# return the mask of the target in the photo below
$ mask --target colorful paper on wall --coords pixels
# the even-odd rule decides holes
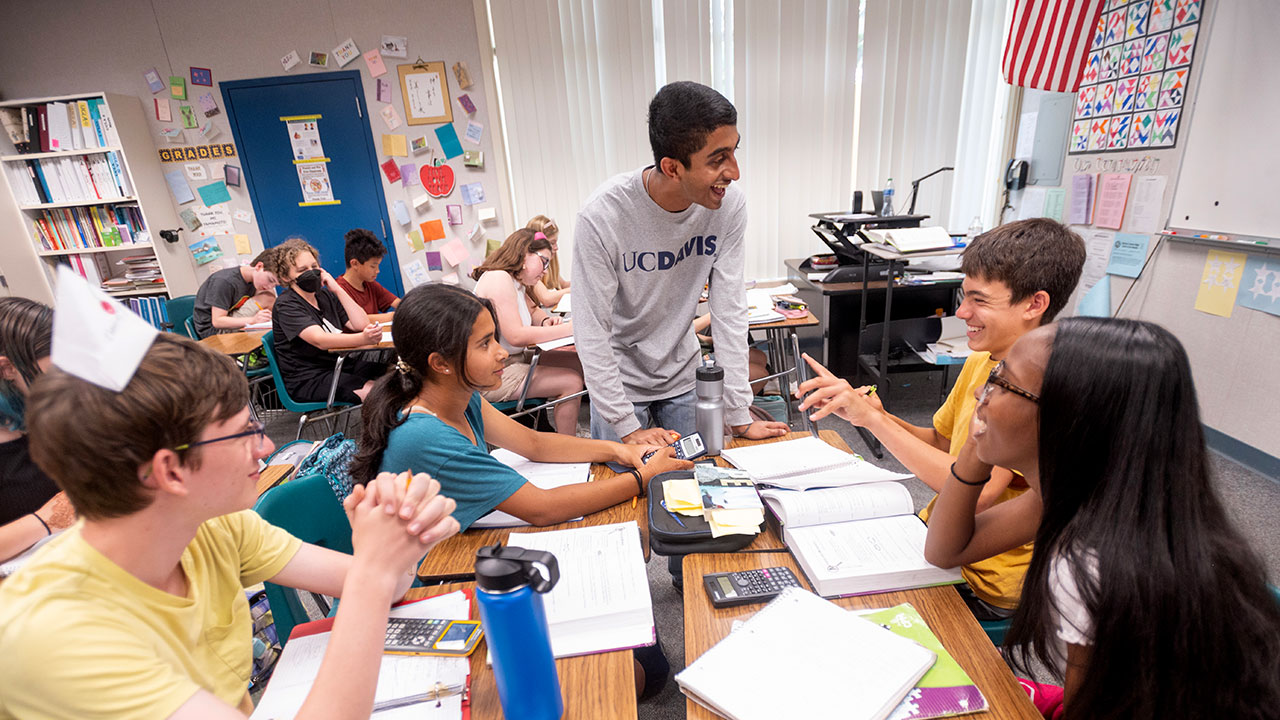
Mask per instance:
[[[424,241],[429,242],[446,238],[445,234],[443,221],[439,219],[435,219],[421,223],[420,227],[422,231]]]
[[[366,51],[363,55],[371,77],[377,78],[383,75],[387,72],[384,62],[378,49]]]
[[[180,105],[181,124],[184,129],[194,129],[198,126],[198,122],[194,108],[188,105]]]
[[[1138,176],[1133,183],[1133,191],[1130,205],[1128,225],[1132,231],[1142,233],[1154,233],[1159,229],[1160,217],[1167,177],[1162,175]]]
[[[388,159],[380,165],[388,182],[393,183],[400,181],[401,177],[400,172],[398,167],[393,159]]]
[[[1122,224],[1132,175],[1128,173],[1102,173],[1099,180],[1098,198],[1095,214],[1094,224],[1098,227],[1118,230]]]
[[[410,148],[413,154],[417,155],[430,149],[426,136],[424,135],[410,139]]]
[[[379,77],[376,81],[376,97],[379,102],[388,103],[392,103],[392,86],[389,80]]]
[[[249,236],[245,234],[235,234],[234,238],[236,253],[242,255],[247,255],[252,254],[252,249],[250,243]]]
[[[476,110],[476,106],[467,93],[463,93],[457,96],[456,101],[464,112],[469,115],[474,114]]]
[[[408,153],[405,135],[400,134],[382,134],[382,154],[393,157],[407,157]]]
[[[324,151],[318,130],[318,122],[314,119],[287,122],[286,126],[290,141],[293,160],[304,160],[324,157]]]
[[[234,229],[229,212],[226,207],[219,206],[217,207],[196,207],[193,211],[200,223],[201,232],[206,235],[229,235],[234,234]]]
[[[333,49],[332,54],[334,58],[338,61],[338,66],[343,67],[350,62],[356,57],[360,55],[358,48],[352,38],[348,38],[341,44]]]
[[[452,285],[459,285],[459,277],[457,272],[451,272],[446,274],[441,277],[441,282]]]
[[[460,143],[455,129],[452,124],[445,124],[435,129],[436,136],[446,159],[451,159],[463,154],[463,150]]]
[[[250,211],[242,209],[233,210],[233,218],[237,221],[245,223],[251,223],[253,219],[252,213]]]
[[[483,124],[473,121],[469,121],[465,133],[465,139],[469,144],[479,145],[481,141],[483,132]]]
[[[187,177],[192,180],[204,180],[209,179],[205,168],[201,163],[188,163],[183,165],[183,169]]]
[[[403,184],[405,187],[416,186],[420,184],[419,181],[416,164],[412,163],[408,163],[400,166]]]
[[[380,115],[389,130],[394,130],[402,125],[402,120],[394,105],[387,105],[380,110]]]
[[[203,203],[208,206],[229,202],[231,198],[224,180],[219,180],[212,183],[198,187],[197,190]]]
[[[189,249],[197,266],[206,264],[218,258],[222,257],[223,252],[216,238],[210,237],[206,237],[190,244]]]
[[[468,258],[469,254],[467,250],[460,240],[454,239],[441,248],[442,257],[451,265],[457,266]]]
[[[441,253],[436,251],[426,252],[427,268],[432,271],[440,271],[443,269]]]
[[[313,162],[300,164],[296,166],[304,203],[332,203],[334,199],[326,162]]]
[[[483,168],[484,166],[483,151],[475,150],[469,150],[464,152],[463,159],[464,167]]]
[[[1144,234],[1128,233],[1116,233],[1107,270],[1108,274],[1137,278],[1145,263],[1150,236]]]
[[[171,108],[168,98],[158,98],[153,98],[155,109],[155,114],[158,121],[165,122],[172,122]]]
[[[476,205],[485,201],[485,193],[482,183],[478,182],[463,184],[460,188],[460,190],[464,204],[469,205]]]
[[[181,76],[170,76],[169,81],[171,97],[174,99],[183,100],[187,100],[186,82],[185,78]]]
[[[162,91],[165,86],[164,82],[158,72],[154,67],[144,72],[144,80],[148,86],[149,90],[154,94]]]
[[[414,252],[423,250],[425,246],[423,240],[421,231],[417,230],[414,230],[407,233],[407,241]]]
[[[1240,291],[1236,301],[1238,305],[1280,316],[1280,262],[1273,258],[1250,256],[1246,260]]]
[[[204,93],[198,97],[198,103],[206,118],[213,117],[221,113],[217,105],[213,97],[212,93]]]
[[[421,261],[415,260],[405,265],[405,270],[412,287],[416,287],[428,283],[430,280],[429,276]]]
[[[194,201],[195,197],[190,188],[184,175],[182,170],[173,170],[165,173],[165,177],[171,191],[176,201],[179,205],[188,203]]]
[[[393,213],[397,221],[403,226],[408,226],[410,223],[410,218],[407,206],[403,200],[396,200],[393,206]]]
[[[192,209],[188,208],[181,211],[180,216],[187,230],[193,232],[201,226],[201,223]]]
[[[300,55],[298,53],[296,49],[281,58],[281,62],[283,69],[287,72],[297,66],[301,61]]]
[[[459,225],[463,224],[462,211],[462,205],[451,204],[446,206],[448,221],[450,225]]]
[[[1043,216],[1058,222],[1063,222],[1066,197],[1066,190],[1062,188],[1047,189]]]
[[[1196,310],[1224,317],[1230,317],[1235,303],[1246,261],[1246,254],[1215,250],[1210,250],[1207,255],[1194,306]]]
[[[1090,224],[1092,218],[1094,175],[1090,174],[1077,174],[1072,177],[1070,206],[1069,207],[1067,223],[1081,225]]]

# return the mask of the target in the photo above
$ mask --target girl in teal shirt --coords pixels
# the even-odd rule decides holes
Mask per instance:
[[[671,448],[623,444],[531,430],[493,408],[478,392],[500,386],[506,352],[498,342],[496,316],[489,301],[454,286],[430,283],[408,292],[397,310],[393,335],[399,359],[392,371],[377,381],[363,404],[364,431],[360,452],[350,470],[354,481],[362,484],[383,471],[427,472],[441,484],[441,493],[458,502],[454,516],[464,530],[482,516],[497,509],[537,526],[552,525],[607,508],[642,494],[650,479],[661,472],[692,467],[690,462],[674,459]],[[636,469],[610,479],[543,490],[488,454],[488,443],[540,462],[615,462]],[[658,450],[646,465],[643,454]]]

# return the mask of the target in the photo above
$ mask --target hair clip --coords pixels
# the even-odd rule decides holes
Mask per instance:
[[[537,240],[541,239],[542,240],[548,240],[547,236],[541,231],[536,231],[534,235],[534,239]]]
[[[402,359],[397,356],[397,361],[395,364],[397,371],[406,376],[413,374],[413,368]]]

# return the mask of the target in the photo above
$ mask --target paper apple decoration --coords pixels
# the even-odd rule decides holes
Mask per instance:
[[[427,193],[433,197],[440,198],[446,197],[453,191],[455,183],[455,176],[451,166],[446,164],[438,166],[424,165],[420,171],[420,180]]]

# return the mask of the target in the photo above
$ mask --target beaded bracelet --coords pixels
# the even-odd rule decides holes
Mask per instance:
[[[642,477],[638,470],[634,469],[629,471],[635,479],[637,484],[637,496],[644,496],[644,489]]]
[[[950,467],[950,472],[953,478],[954,478],[959,482],[967,486],[978,486],[985,485],[990,480],[991,476],[989,475],[981,481],[967,481],[960,477],[956,472],[955,467],[956,463],[953,462]]]

